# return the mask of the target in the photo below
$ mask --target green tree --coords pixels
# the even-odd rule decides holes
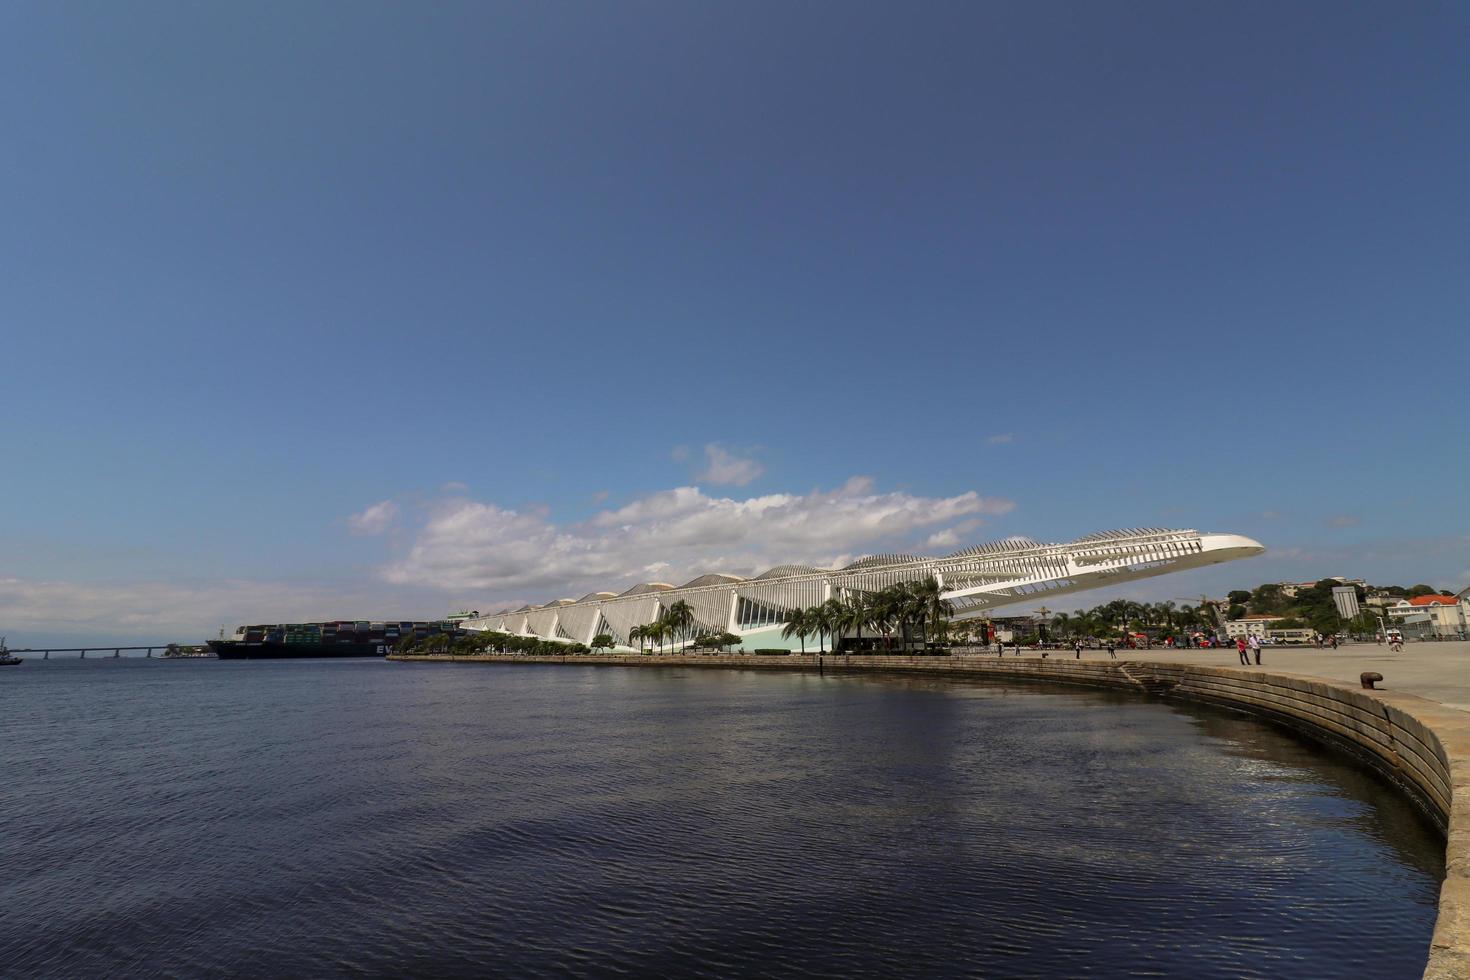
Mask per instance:
[[[1069,635],[1077,630],[1077,628],[1070,615],[1065,612],[1057,612],[1052,617],[1052,625],[1054,633],[1058,638]]]
[[[833,650],[836,653],[837,643],[844,628],[847,616],[847,610],[844,603],[840,599],[830,598],[818,607],[817,618],[819,626],[824,630],[826,637],[830,639]]]
[[[1251,591],[1241,590],[1233,590],[1228,593],[1228,600],[1231,605],[1245,605],[1251,601],[1252,595]]]
[[[1408,589],[1407,595],[1410,599],[1422,596],[1439,594],[1437,590],[1426,584],[1417,584]]]
[[[594,651],[602,649],[611,650],[614,645],[614,640],[612,635],[608,633],[602,633],[597,635],[593,638],[591,646]]]
[[[1312,628],[1321,634],[1329,636],[1337,632],[1341,624],[1340,616],[1335,607],[1328,609],[1316,608],[1310,614],[1308,620]]]
[[[884,634],[885,647],[891,650],[892,632],[901,622],[905,600],[902,590],[896,587],[890,587],[870,595],[866,602],[869,615],[869,625]]]
[[[1279,584],[1263,584],[1256,589],[1252,595],[1249,605],[1250,610],[1257,614],[1265,615],[1276,614],[1284,611],[1287,604],[1286,598],[1282,592]]]
[[[916,590],[916,583],[898,583],[891,587],[894,593],[898,627],[904,648],[908,649],[912,642],[914,629],[922,622],[925,612],[923,601]]]
[[[847,594],[840,604],[840,612],[836,617],[839,636],[846,631],[852,631],[856,640],[860,643],[863,629],[871,624],[872,620],[871,594],[854,591]]]
[[[682,641],[687,641],[695,624],[695,619],[693,609],[687,601],[681,599],[674,602],[667,609],[664,619],[670,628],[669,632],[671,640],[676,637]]]
[[[940,623],[947,617],[954,614],[954,604],[943,597],[943,589],[935,576],[931,575],[913,585],[911,591],[916,618],[926,626],[926,647],[931,634],[937,637],[940,632]]]
[[[798,637],[801,645],[802,654],[805,655],[805,639],[814,631],[810,619],[809,611],[805,609],[792,609],[787,611],[783,621],[782,638],[789,639],[794,636]]]

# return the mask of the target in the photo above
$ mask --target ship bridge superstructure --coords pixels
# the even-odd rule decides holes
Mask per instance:
[[[754,639],[762,646],[787,646],[779,637],[780,625],[791,610],[811,607],[830,599],[935,577],[958,619],[980,617],[1011,604],[1049,602],[1053,597],[1258,555],[1264,551],[1262,544],[1242,535],[1156,528],[1106,531],[1063,543],[1043,543],[1016,537],[964,549],[943,557],[888,554],[867,556],[836,570],[783,564],[750,578],[724,573],[707,573],[679,586],[660,582],[641,583],[619,593],[594,592],[575,600],[568,598],[468,620],[463,627],[590,644],[597,635],[610,634],[618,646],[632,646],[630,631],[659,619],[674,602],[684,601],[692,609],[697,631],[735,634],[746,646]]]

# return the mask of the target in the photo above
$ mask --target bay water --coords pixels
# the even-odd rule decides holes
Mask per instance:
[[[381,661],[166,661],[32,661],[0,673],[0,976],[156,976],[933,976],[1415,977],[1423,970],[1443,871],[1443,839],[1393,787],[1342,755],[1246,716],[1086,689],[889,677],[676,669],[398,664]]]

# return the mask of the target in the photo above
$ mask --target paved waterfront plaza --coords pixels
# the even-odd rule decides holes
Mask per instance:
[[[1383,675],[1382,689],[1413,694],[1470,713],[1470,641],[1414,642],[1405,644],[1401,653],[1393,653],[1388,646],[1369,643],[1348,643],[1335,650],[1303,646],[1268,646],[1262,652],[1262,667],[1278,674],[1324,678],[1355,686],[1364,671],[1375,671]],[[1240,666],[1234,646],[1228,648],[1196,650],[1166,649],[1118,651],[1121,659],[1231,667]],[[1083,650],[1084,659],[1107,658],[1106,651]],[[1071,656],[1070,651],[1056,651],[1051,656]]]

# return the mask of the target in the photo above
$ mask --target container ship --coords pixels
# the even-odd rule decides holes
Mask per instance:
[[[404,636],[420,638],[441,633],[458,633],[462,615],[439,621],[406,621],[396,622],[340,621],[299,624],[250,625],[237,628],[232,639],[208,640],[208,646],[222,659],[272,659],[344,657],[384,657]]]

